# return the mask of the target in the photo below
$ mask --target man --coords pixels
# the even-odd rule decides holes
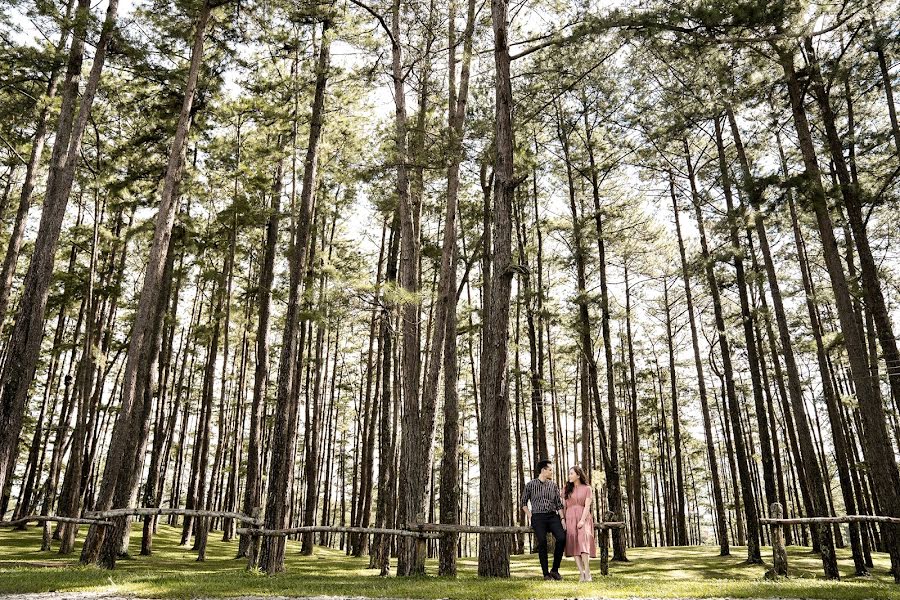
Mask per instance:
[[[558,572],[564,552],[566,538],[564,508],[558,486],[552,479],[553,475],[552,463],[548,460],[541,460],[537,465],[538,477],[526,483],[522,500],[522,508],[529,519],[537,539],[537,551],[545,580],[561,580],[562,576]],[[555,537],[553,568],[548,570],[547,541],[548,530]]]

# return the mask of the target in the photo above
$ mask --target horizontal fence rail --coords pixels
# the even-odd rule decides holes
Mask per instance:
[[[0,527],[17,527],[25,525],[30,522],[55,522],[94,525],[92,524],[103,525],[113,525],[112,521],[102,520],[98,518],[78,518],[50,515],[32,515],[8,521],[4,521],[0,522]]]
[[[430,539],[440,539],[443,535],[426,533],[404,529],[397,529],[370,527],[328,526],[303,526],[281,529],[273,529],[239,528],[235,531],[238,535],[261,536],[273,537],[306,533],[317,533],[321,532],[334,533],[344,533],[377,534]]]
[[[171,508],[160,508],[151,507],[147,508],[125,508],[94,512],[86,511],[85,518],[116,518],[128,516],[149,516],[176,515],[198,517],[229,518],[253,525],[262,525],[263,521],[240,512]]]
[[[773,568],[770,574],[775,578],[788,576],[788,566],[784,532],[786,527],[793,525],[827,525],[847,523],[879,523],[893,525],[900,525],[900,518],[876,515],[847,515],[786,518],[781,503],[775,502],[770,505],[770,518],[759,518],[760,525],[769,525],[773,556]],[[828,572],[826,567],[825,576],[829,578],[839,578],[837,574]]]
[[[759,519],[760,523],[767,525],[802,525],[847,523],[860,522],[900,524],[900,518],[894,517],[871,515],[844,515],[840,516],[814,517],[782,518],[763,518]]]

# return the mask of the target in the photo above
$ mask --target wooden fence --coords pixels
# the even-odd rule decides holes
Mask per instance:
[[[293,527],[281,529],[265,529],[263,520],[259,518],[259,508],[254,509],[251,516],[238,512],[156,507],[122,508],[103,511],[86,511],[82,518],[34,515],[7,522],[0,522],[0,527],[23,526],[29,522],[45,522],[50,521],[105,526],[114,525],[116,520],[134,516],[149,518],[164,515],[174,515],[205,518],[231,518],[248,526],[235,529],[238,535],[249,536],[251,541],[248,553],[248,569],[255,568],[260,538],[322,532],[335,533],[374,534],[415,538],[423,551],[427,540],[440,539],[448,535],[457,535],[463,533],[487,535],[509,535],[530,534],[534,530],[525,526],[490,526],[417,522],[398,528],[358,527],[319,525]],[[599,533],[601,574],[608,575],[610,531],[626,527],[624,522],[615,520],[613,512],[606,512],[603,521],[596,523],[594,527]],[[198,551],[200,557],[205,556],[205,543]]]
[[[770,506],[770,518],[760,518],[760,524],[770,526],[773,555],[773,569],[772,573],[776,578],[787,576],[788,572],[787,554],[785,544],[784,528],[791,525],[807,525],[864,522],[869,523],[884,523],[900,525],[900,518],[895,517],[868,515],[847,515],[837,516],[785,518],[781,504],[777,502]]]
[[[31,522],[41,523],[46,522],[55,522],[66,523],[85,524],[112,525],[113,521],[102,520],[95,518],[77,518],[49,515],[32,515],[10,521],[0,521],[0,527],[23,527]]]
[[[248,568],[255,568],[259,542],[262,537],[283,536],[321,532],[371,535],[376,534],[398,537],[414,538],[422,551],[427,540],[439,539],[447,535],[469,534],[492,535],[511,535],[532,534],[532,528],[524,526],[491,526],[416,522],[397,528],[359,527],[318,525],[273,529],[265,528],[257,507],[250,516],[240,512],[154,507],[124,508],[94,512],[86,512],[79,518],[51,515],[32,515],[10,521],[0,522],[0,527],[23,527],[30,522],[46,523],[52,522],[110,526],[117,520],[132,516],[149,517],[165,515],[175,515],[192,517],[233,519],[248,526],[236,529],[236,534],[251,537]],[[773,576],[778,577],[787,576],[788,568],[784,531],[787,526],[862,522],[900,525],[900,518],[894,517],[866,515],[855,515],[785,518],[781,503],[773,503],[770,507],[770,517],[760,519],[760,523],[770,527],[773,552]],[[625,522],[616,520],[613,512],[606,512],[602,521],[595,524],[595,529],[599,532],[600,562],[601,574],[608,575],[610,530],[625,528]],[[200,556],[205,554],[205,546],[199,549]]]

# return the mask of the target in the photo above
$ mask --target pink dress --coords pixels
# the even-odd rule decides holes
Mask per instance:
[[[581,519],[587,500],[592,497],[591,485],[580,485],[575,487],[570,497],[566,500],[564,490],[562,494],[565,507],[566,535],[565,555],[570,557],[587,553],[591,558],[596,557],[596,546],[594,538],[594,521],[589,511],[582,528],[578,528],[578,524]]]

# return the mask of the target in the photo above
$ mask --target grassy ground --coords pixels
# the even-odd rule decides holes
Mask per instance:
[[[478,579],[475,559],[462,559],[457,580],[430,576],[415,578],[382,578],[367,568],[367,560],[348,558],[338,551],[319,548],[313,557],[300,557],[298,545],[290,541],[285,574],[273,577],[245,571],[245,561],[233,559],[236,543],[222,543],[216,534],[211,535],[207,562],[197,564],[195,554],[177,545],[179,531],[163,526],[154,542],[154,556],[122,560],[115,571],[77,565],[77,553],[63,558],[54,552],[40,552],[40,528],[32,528],[25,532],[0,531],[0,593],[98,591],[162,598],[230,597],[244,595],[310,596],[314,595],[388,597],[434,599],[507,599],[601,597],[707,598],[712,597],[761,598],[900,599],[900,588],[885,575],[888,565],[887,556],[876,558],[876,576],[862,579],[850,577],[852,565],[845,550],[839,553],[844,581],[830,582],[820,579],[821,561],[803,548],[789,548],[790,579],[770,583],[763,576],[768,567],[743,565],[744,548],[735,548],[733,557],[719,558],[715,547],[629,549],[630,563],[611,563],[611,576],[603,579],[596,574],[594,584],[579,584],[573,561],[564,561],[564,582],[543,582],[535,556],[513,557],[511,579]],[[132,537],[132,547],[137,551],[139,531]],[[429,572],[436,572],[436,564],[429,564]]]

